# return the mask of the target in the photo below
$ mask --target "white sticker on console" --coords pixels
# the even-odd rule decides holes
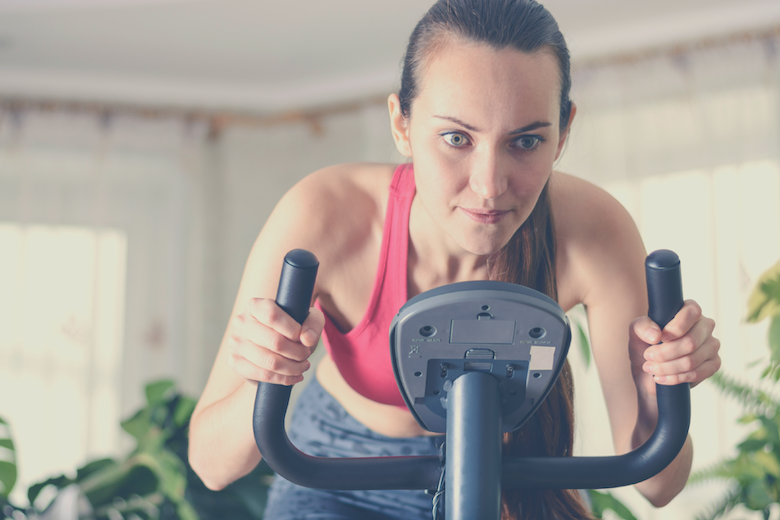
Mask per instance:
[[[529,370],[552,370],[554,366],[555,347],[543,346],[531,346],[530,352],[531,358],[529,368]]]

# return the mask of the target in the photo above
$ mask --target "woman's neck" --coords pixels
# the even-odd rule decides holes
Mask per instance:
[[[411,207],[409,227],[408,280],[409,297],[439,286],[462,281],[488,279],[488,256],[476,255],[463,249],[442,230],[432,219],[416,196]]]

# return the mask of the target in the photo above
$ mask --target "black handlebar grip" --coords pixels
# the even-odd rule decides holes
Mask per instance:
[[[308,315],[319,263],[316,257],[311,252],[301,249],[296,249],[289,252],[285,257],[280,277],[276,299],[276,303],[301,325]]]
[[[253,428],[257,446],[272,468],[276,469],[277,452],[281,465],[285,462],[286,449],[289,444],[284,427],[284,420],[291,393],[291,386],[262,382],[258,382],[253,417]],[[289,252],[285,257],[282,268],[275,302],[301,325],[308,315],[319,262],[313,254],[305,250],[297,249]]]
[[[416,456],[373,458],[325,458],[313,457],[298,450],[288,438],[284,424],[292,387],[270,383],[260,382],[258,386],[253,414],[253,427],[256,444],[269,466],[282,476],[299,485],[321,489],[422,489],[435,488],[441,473],[439,456]],[[294,250],[286,254],[279,283],[276,303],[301,324],[308,316],[319,261],[312,253],[304,250]]]
[[[667,250],[657,250],[649,255],[645,262],[649,309],[648,316],[662,329],[670,322],[683,306],[682,283],[681,277],[680,260],[674,252]]]
[[[657,399],[659,414],[655,430],[651,436],[642,446],[627,454],[610,457],[568,457],[554,458],[540,457],[514,458],[504,462],[502,482],[504,487],[594,489],[618,487],[633,484],[647,479],[660,472],[671,463],[681,450],[686,440],[690,422],[690,384],[685,383],[672,386],[656,384]],[[645,263],[648,292],[649,317],[662,328],[677,314],[683,305],[681,274],[679,258],[673,251],[660,250],[649,254]]]
[[[657,250],[650,254],[645,261],[649,308],[648,315],[662,330],[684,306],[680,261],[674,252],[667,250]],[[654,452],[659,456],[658,461],[666,458],[673,459],[682,448],[686,440],[690,423],[691,406],[690,401],[690,383],[682,383],[672,386],[656,384],[657,399],[659,410],[659,422],[653,435],[662,447]]]

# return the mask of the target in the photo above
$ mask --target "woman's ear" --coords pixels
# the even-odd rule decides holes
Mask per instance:
[[[388,108],[390,117],[392,134],[398,151],[405,157],[412,157],[411,147],[409,139],[408,120],[403,114],[401,110],[400,101],[398,95],[394,93],[389,96],[388,101]]]
[[[572,124],[572,123],[577,111],[576,105],[572,101],[571,108],[568,122],[565,128],[561,131],[559,140],[558,147],[555,158],[556,161],[560,156],[569,134]]]

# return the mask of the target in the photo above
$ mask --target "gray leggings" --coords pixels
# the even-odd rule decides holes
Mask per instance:
[[[331,457],[363,457],[417,455],[438,455],[444,437],[390,438],[373,432],[358,422],[313,378],[301,394],[295,407],[289,435],[293,444],[302,451],[314,456]],[[432,497],[422,491],[388,490],[335,491],[311,489],[298,486],[277,475],[270,489],[265,520],[388,520],[392,519],[415,520],[432,520]]]

